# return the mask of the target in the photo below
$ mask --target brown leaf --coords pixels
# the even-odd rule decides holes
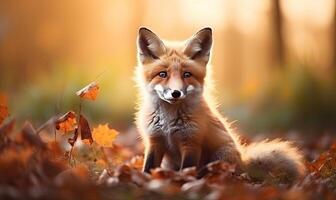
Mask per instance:
[[[66,186],[71,187],[74,183],[76,186],[76,181],[78,185],[78,183],[84,183],[89,181],[89,171],[88,167],[83,164],[79,164],[72,168],[65,170],[58,174],[55,178],[55,183],[60,186]]]
[[[8,107],[8,105],[7,96],[6,96],[2,94],[0,94],[0,125],[4,120],[9,114]]]
[[[99,87],[98,83],[94,82],[93,82],[89,84],[80,90],[76,92],[76,95],[80,96],[82,99],[93,100],[93,101],[97,98],[99,91]]]
[[[13,118],[12,120],[8,121],[1,126],[0,129],[0,151],[12,142],[12,138],[11,140],[10,135],[12,132],[14,127],[15,121]]]
[[[132,150],[128,148],[126,148],[120,145],[114,144],[113,143],[113,147],[105,147],[103,150],[106,157],[109,162],[109,163],[113,163],[114,165],[123,163],[124,162],[127,160],[130,160],[133,156],[134,154]],[[94,136],[94,141],[97,142],[95,139],[95,137]]]
[[[78,130],[76,127],[73,138],[69,138],[68,141],[68,142],[71,146],[75,146],[74,145],[77,140],[78,136]]]
[[[54,141],[47,143],[47,149],[51,152],[52,156],[57,158],[58,157],[63,157],[63,153],[64,154],[58,142]]]
[[[181,188],[182,191],[187,192],[200,192],[202,190],[206,190],[207,192],[211,190],[207,187],[205,180],[206,179],[198,179],[200,180],[191,181],[184,184],[183,185]]]
[[[109,177],[111,177],[110,173],[109,175],[107,168],[106,170],[105,168],[99,176],[98,181],[97,179],[97,184],[102,184],[106,182]]]
[[[129,166],[125,165],[120,165],[122,166],[118,166],[114,174],[115,177],[118,177],[119,181],[122,182],[130,182],[131,180],[131,168]]]
[[[26,142],[31,145],[39,148],[44,149],[46,148],[46,143],[44,143],[41,139],[36,133],[36,132],[34,128],[30,122],[26,122],[21,132],[22,134],[22,139]]]
[[[151,172],[153,179],[170,179],[175,176],[175,172],[171,170],[159,168],[154,168],[156,169],[152,169]]]
[[[77,127],[76,115],[75,112],[71,111],[69,111],[58,119],[56,120],[55,124],[55,128],[65,134],[66,133],[75,130]]]
[[[20,149],[8,148],[0,152],[0,178],[1,176],[0,182],[1,184],[6,183],[10,183],[25,176],[27,172],[24,170],[26,166],[34,152],[32,148],[22,148]]]
[[[13,119],[4,124],[0,127],[0,134],[1,136],[8,135],[12,132],[15,124],[15,120]]]
[[[325,152],[320,155],[318,159],[309,164],[307,164],[307,166],[310,172],[316,172],[322,176],[324,178],[326,178],[332,176],[336,174],[336,144],[333,144],[328,151]]]
[[[145,173],[140,172],[142,171],[134,170],[133,168],[132,173],[132,182],[139,186],[142,186],[150,180],[150,175],[149,175]]]
[[[135,169],[140,170],[142,169],[144,160],[143,157],[144,156],[136,156],[132,158],[129,163],[129,166]]]
[[[172,181],[168,179],[153,179],[147,183],[146,186],[147,189],[151,190],[165,194],[170,195],[177,194],[181,192],[181,186]]]
[[[192,176],[196,177],[197,175],[196,167],[189,167],[184,169],[181,171],[181,174],[184,176]]]
[[[91,131],[89,125],[89,124],[86,118],[82,115],[80,115],[79,123],[80,125],[79,127],[81,135],[81,139],[84,140],[86,140],[90,143],[88,144],[92,144],[93,140]]]

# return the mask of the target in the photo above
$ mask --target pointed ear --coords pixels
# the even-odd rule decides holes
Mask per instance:
[[[186,46],[184,50],[185,55],[187,55],[190,59],[201,62],[207,64],[209,60],[211,47],[212,45],[212,32],[211,28],[203,28],[188,40]]]
[[[166,48],[162,41],[160,40],[158,36],[148,29],[143,27],[139,28],[139,33],[137,41],[138,49],[138,55],[141,62],[144,63],[152,62],[156,59],[157,59],[166,52]]]

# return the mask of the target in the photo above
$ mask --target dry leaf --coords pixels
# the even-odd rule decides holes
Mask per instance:
[[[54,141],[47,143],[47,148],[49,153],[50,151],[51,156],[53,159],[56,158],[60,158],[64,156],[64,153],[60,146],[60,145],[57,141]]]
[[[5,123],[1,126],[0,127],[0,134],[1,136],[5,136],[6,134],[6,136],[10,135],[10,134],[13,130],[14,129],[15,121],[14,119],[11,120]]]
[[[55,125],[56,129],[62,131],[60,132],[66,133],[75,130],[77,127],[76,114],[74,113],[76,112],[70,111],[64,115],[57,120],[56,119]]]
[[[80,96],[81,98],[91,100],[95,100],[97,98],[99,91],[99,85],[95,82],[93,82],[91,83],[80,90],[76,92],[76,95]]]
[[[25,122],[24,126],[21,132],[22,139],[29,144],[33,146],[37,147],[41,149],[45,149],[46,147],[46,145],[36,133],[36,132],[33,126],[29,121]]]
[[[115,130],[108,127],[108,124],[104,124],[106,125],[98,125],[98,127],[94,128],[92,132],[92,136],[94,141],[99,145],[103,147],[111,147],[113,146],[113,142],[118,134],[119,133]]]
[[[0,95],[0,125],[9,114],[8,108],[7,97],[5,95],[1,94]]]
[[[131,174],[132,176],[131,172],[132,172],[130,167],[126,165],[121,165],[120,167],[119,165],[114,173],[114,176],[119,178],[117,179],[122,182],[130,182],[131,180]]]
[[[144,159],[143,156],[136,156],[132,158],[129,162],[129,166],[138,170],[141,170],[143,166]]]
[[[332,145],[329,150],[321,154],[316,160],[306,166],[310,172],[318,172],[322,177],[326,178],[331,176],[336,175],[336,143]]]
[[[174,177],[175,175],[175,171],[168,169],[156,168],[151,170],[152,178],[155,179],[170,179]]]
[[[81,139],[84,140],[88,140],[86,141],[90,144],[92,144],[93,140],[91,131],[89,125],[88,121],[86,119],[83,115],[80,115],[80,119],[79,122],[80,124],[79,128],[80,126]]]
[[[71,146],[75,146],[74,145],[77,140],[78,136],[78,129],[75,129],[74,135],[73,138],[69,138],[68,141],[68,142]]]

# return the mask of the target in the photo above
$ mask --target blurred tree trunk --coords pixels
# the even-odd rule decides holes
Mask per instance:
[[[273,31],[273,49],[273,53],[274,65],[277,67],[283,67],[284,61],[284,51],[283,38],[282,31],[283,33],[282,19],[280,5],[280,0],[271,0],[271,23]]]

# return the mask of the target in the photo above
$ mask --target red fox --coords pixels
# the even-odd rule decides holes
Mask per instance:
[[[197,169],[201,169],[209,163],[215,161],[220,160],[235,164],[255,178],[263,180],[270,178],[277,178],[284,181],[293,181],[302,176],[305,170],[303,162],[303,156],[291,142],[278,140],[264,141],[247,145],[241,144],[239,138],[230,128],[228,123],[219,113],[207,94],[207,81],[206,75],[209,70],[208,64],[213,40],[211,28],[203,28],[189,39],[183,42],[170,42],[161,40],[156,34],[146,28],[140,28],[137,41],[138,53],[137,80],[140,92],[140,100],[136,117],[136,123],[145,146],[145,154],[143,172],[150,172],[151,168],[162,167],[178,170],[195,165]]]

